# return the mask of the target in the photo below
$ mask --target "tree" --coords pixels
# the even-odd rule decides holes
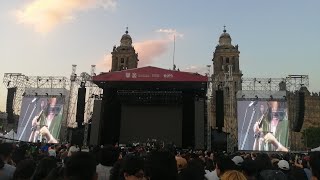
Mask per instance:
[[[319,136],[320,132],[320,127],[310,127],[306,129],[302,132],[302,138],[304,139],[302,139],[305,146],[305,147],[310,148],[315,148],[320,146],[320,140]]]

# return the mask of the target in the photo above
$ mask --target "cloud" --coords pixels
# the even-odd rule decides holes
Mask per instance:
[[[33,27],[36,32],[47,33],[53,29],[57,26],[62,23],[68,22],[75,19],[75,14],[79,12],[95,8],[102,7],[106,9],[115,9],[117,4],[117,0],[34,0],[28,3],[22,8],[15,11],[14,13],[17,19],[18,23],[29,25]]]
[[[181,69],[181,71],[189,72],[198,73],[204,75],[206,75],[208,72],[208,67],[204,66],[196,65],[191,65],[191,66]]]
[[[157,30],[156,31],[156,32],[161,33],[163,33],[167,35],[169,39],[173,40],[173,37],[179,38],[183,38],[184,36],[184,34],[178,32],[174,29],[159,29]]]
[[[157,40],[147,40],[142,42],[138,42],[134,44],[135,49],[138,54],[139,61],[139,65],[142,66],[150,65],[157,58],[166,53],[169,47],[171,41],[166,39],[161,39]]]
[[[183,37],[183,34],[177,32],[176,30],[172,29],[160,29],[155,32],[165,33],[167,35],[163,38],[161,39],[150,39],[143,41],[134,43],[133,45],[138,55],[139,62],[138,63],[138,67],[142,67],[144,66],[151,65],[163,55],[166,54],[172,45],[173,39],[172,35],[174,34],[179,35],[176,37]],[[112,58],[111,54],[110,54],[105,57],[103,61],[99,62],[97,65],[98,68],[103,70],[108,71],[111,69],[111,62]]]
[[[103,59],[104,60],[102,60],[96,64],[99,71],[109,72],[107,71],[111,70],[112,60],[112,55],[110,54],[106,55],[105,55]]]

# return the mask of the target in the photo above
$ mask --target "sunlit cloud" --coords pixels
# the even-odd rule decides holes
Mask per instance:
[[[69,22],[75,18],[76,13],[87,10],[101,7],[107,9],[114,10],[117,4],[117,0],[33,0],[26,4],[21,8],[14,11],[15,17],[17,18],[17,22],[23,24],[28,25],[33,27],[36,32],[47,33],[52,30],[60,24],[63,23]]]
[[[183,38],[184,36],[184,34],[178,32],[174,29],[159,29],[155,31],[159,33],[164,33],[171,37],[174,36],[177,38],[178,37],[179,38]]]
[[[96,65],[97,65],[97,69],[100,71],[107,72],[111,70],[112,60],[112,55],[110,54],[108,54],[104,56],[102,60],[99,61]]]
[[[198,73],[202,75],[207,75],[205,74],[209,73],[209,71],[208,67],[204,66],[196,65],[193,65],[186,67],[180,70],[182,71],[189,72]]]
[[[157,61],[161,60],[161,56],[165,55],[170,49],[173,44],[173,35],[178,35],[175,37],[179,37],[182,38],[183,34],[177,32],[176,30],[172,29],[160,29],[155,32],[164,33],[166,36],[161,39],[149,39],[142,41],[134,43],[133,43],[136,53],[138,53],[138,57],[139,61],[138,63],[138,67],[142,67],[154,64]],[[112,58],[111,54],[105,57],[104,60],[98,63],[97,66],[99,69],[103,69],[105,71],[109,71],[111,68],[111,64]]]
[[[134,46],[137,53],[138,51],[139,64],[140,66],[144,66],[152,64],[154,61],[156,59],[167,52],[171,41],[166,39],[164,40],[160,40],[162,39],[158,40],[147,40],[142,42],[138,42],[134,44]]]

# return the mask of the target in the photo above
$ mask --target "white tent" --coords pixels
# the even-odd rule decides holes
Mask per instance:
[[[319,147],[312,149],[310,150],[313,151],[320,151],[320,145]]]
[[[3,137],[11,140],[13,139],[17,139],[17,135],[12,129],[11,131],[4,135]]]

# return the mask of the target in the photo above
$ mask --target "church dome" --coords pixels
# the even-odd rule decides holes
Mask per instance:
[[[220,36],[219,41],[219,45],[222,46],[232,46],[231,42],[232,40],[230,34],[226,32],[226,30],[225,28],[223,32]]]
[[[128,33],[128,28],[125,33],[122,37],[120,41],[121,45],[120,43],[120,46],[131,46],[132,44],[132,39],[130,35]]]

